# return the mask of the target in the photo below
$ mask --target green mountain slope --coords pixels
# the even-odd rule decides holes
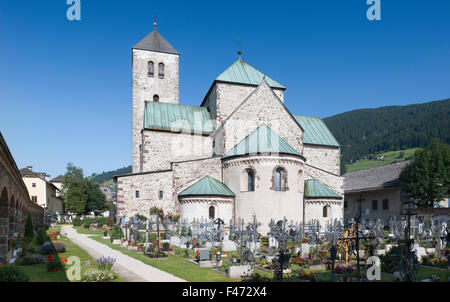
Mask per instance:
[[[439,138],[442,142],[450,143],[450,99],[445,100],[404,106],[391,106],[374,109],[366,109],[354,110],[323,119],[342,147],[343,161],[347,163],[355,161],[371,154],[382,152],[407,149],[421,147],[426,147],[433,138]]]
[[[118,169],[112,171],[104,172],[100,174],[96,174],[90,177],[92,182],[97,182],[101,184],[105,183],[103,182],[111,183],[112,181],[112,177],[116,175],[131,173],[132,171],[132,167],[130,164],[130,166]]]

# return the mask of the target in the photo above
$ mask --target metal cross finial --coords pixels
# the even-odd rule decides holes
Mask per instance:
[[[241,59],[241,56],[242,52],[241,47],[243,43],[241,42],[240,37],[237,38],[238,42],[238,48],[239,46],[238,53],[239,59]]]
[[[154,30],[156,30],[157,25],[157,21],[158,17],[156,12],[154,12],[153,17],[154,21],[153,26],[154,26]]]

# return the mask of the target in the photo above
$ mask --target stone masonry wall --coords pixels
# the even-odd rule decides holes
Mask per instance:
[[[202,158],[211,157],[213,151],[212,148],[212,137],[208,137],[199,135],[193,135],[182,133],[176,133],[157,131],[149,131],[144,131],[142,155],[143,172],[167,169],[171,168],[171,162],[197,159]]]
[[[224,125],[224,138],[223,145],[224,153],[226,153],[263,123],[269,127],[299,152],[303,154],[303,133],[301,129],[269,87],[266,82],[263,82],[247,100],[242,104],[240,108],[231,115]]]
[[[149,217],[149,211],[152,206],[156,206],[172,213],[178,213],[178,208],[174,206],[173,197],[172,176],[174,172],[170,171],[160,172],[132,175],[128,176],[118,177],[117,182],[117,218],[124,216],[128,219],[136,214],[140,214]],[[159,191],[163,191],[163,198],[159,199]],[[139,197],[136,197],[136,191],[139,191]]]
[[[133,139],[132,152],[133,173],[139,172],[140,165],[139,146],[141,143],[141,131],[143,128],[145,101],[152,101],[155,94],[159,96],[159,102],[179,104],[179,55],[133,49],[132,52],[133,92],[132,111],[132,117]],[[165,75],[163,80],[158,77],[158,65],[161,61],[165,66]],[[148,62],[153,60],[155,73],[153,77],[148,77]]]
[[[340,173],[340,149],[335,147],[308,145],[305,144],[303,149],[304,151],[303,155],[304,155],[306,159],[308,164],[332,173],[339,175]]]

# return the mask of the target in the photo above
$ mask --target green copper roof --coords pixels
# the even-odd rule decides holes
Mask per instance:
[[[267,82],[269,86],[273,88],[277,88],[286,89],[286,87],[266,75],[243,61],[239,59],[234,63],[221,74],[216,78],[216,81],[220,81],[238,83],[253,85],[260,85],[263,79]]]
[[[315,117],[304,116],[298,115],[293,115],[304,130],[303,144],[308,144],[334,146],[338,147],[340,146],[338,142],[325,124],[322,119]]]
[[[218,180],[209,176],[206,176],[201,179],[180,193],[178,196],[191,196],[200,195],[205,196],[203,195],[220,196],[235,196],[235,194],[224,184]]]
[[[291,146],[284,140],[278,135],[270,129],[267,125],[263,124],[223,156],[225,158],[233,156],[253,154],[270,153],[281,153],[285,154],[302,155]]]
[[[342,199],[342,196],[333,191],[317,180],[315,179],[307,179],[309,180],[305,180],[305,184],[304,197],[307,198],[338,198]]]
[[[207,134],[214,133],[215,127],[211,114],[206,107],[201,107],[185,105],[156,102],[146,102],[146,106],[144,116],[144,129],[163,130],[167,130],[175,132],[180,132],[178,131],[186,132]]]

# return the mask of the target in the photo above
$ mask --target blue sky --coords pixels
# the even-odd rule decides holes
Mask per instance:
[[[83,168],[86,175],[127,166],[131,163],[131,47],[151,32],[154,12],[158,15],[158,30],[180,53],[180,101],[185,104],[199,105],[214,79],[237,59],[237,38],[241,37],[244,60],[286,86],[285,103],[292,113],[325,117],[355,109],[426,102],[450,97],[450,0],[421,1],[401,0],[381,0],[381,21],[368,21],[366,17],[367,0],[273,1],[132,1],[81,0],[81,21],[67,21],[66,16],[66,0],[30,1],[0,1],[0,128],[19,167],[32,165],[35,171],[45,171],[53,177],[64,173],[68,161]]]

